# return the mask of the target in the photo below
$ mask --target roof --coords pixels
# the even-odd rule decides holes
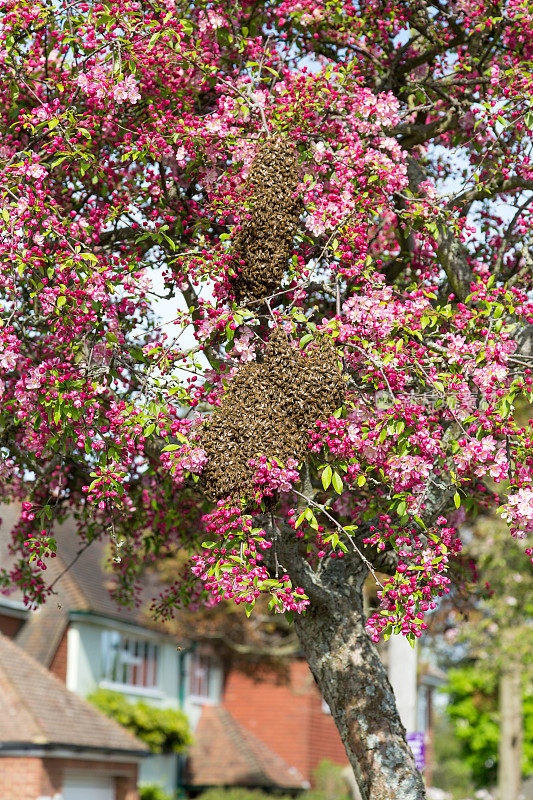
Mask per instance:
[[[195,744],[190,748],[185,781],[191,787],[202,787],[222,785],[233,785],[288,789],[302,789],[308,786],[299,770],[290,766],[279,756],[271,750],[258,738],[239,724],[227,710],[219,706],[204,706],[195,734]]]
[[[44,747],[49,750],[64,748],[97,751],[131,757],[135,760],[148,752],[145,745],[117,723],[105,716],[90,704],[67,689],[62,682],[5,636],[0,635],[0,754],[29,745]]]
[[[49,666],[68,623],[69,614],[73,612],[88,612],[143,627],[149,627],[148,617],[141,606],[132,608],[121,606],[113,600],[109,591],[113,585],[113,578],[106,563],[110,555],[105,539],[96,540],[84,549],[82,540],[76,532],[73,520],[67,520],[53,529],[58,545],[58,556],[48,560],[46,577],[48,584],[61,577],[54,589],[55,593],[39,610],[28,613],[27,621],[16,636],[17,643],[41,664]],[[7,568],[13,559],[8,550],[11,539],[10,532],[18,520],[21,506],[15,503],[8,506],[2,506],[0,510],[2,521],[0,528],[0,564]],[[156,583],[157,577],[146,577],[141,595],[141,602],[146,606],[159,590]],[[18,589],[8,595],[9,600],[22,600],[22,593]],[[3,598],[0,594],[0,607]]]

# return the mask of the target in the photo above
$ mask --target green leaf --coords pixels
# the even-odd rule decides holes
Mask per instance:
[[[342,479],[339,474],[336,472],[334,474],[333,472],[332,483],[333,487],[337,493],[337,494],[341,494],[343,490],[343,483]]]
[[[327,465],[323,471],[321,476],[322,480],[323,488],[326,490],[330,486],[332,478],[332,470],[331,466]]]
[[[309,333],[310,334],[305,334],[300,340],[299,345],[302,350],[308,342],[309,343],[313,338],[313,335]]]
[[[56,303],[56,307],[59,308],[60,308],[65,305],[66,301],[66,297],[64,296],[59,296]]]
[[[364,486],[366,484],[367,480],[366,476],[361,474],[357,478],[357,485],[360,487]]]
[[[460,496],[458,492],[455,492],[454,497],[454,504],[457,509],[459,508],[461,504],[461,500]]]
[[[310,508],[307,508],[304,513],[305,518],[313,529],[318,530],[318,523],[315,516],[313,512]]]
[[[149,42],[148,43],[147,50],[149,51],[154,47],[155,43],[160,36],[161,35],[159,31],[156,31],[150,38]]]

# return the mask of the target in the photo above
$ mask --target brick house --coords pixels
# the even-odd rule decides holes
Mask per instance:
[[[0,800],[31,800],[60,797],[64,800],[137,800],[137,780],[138,762],[147,752],[145,746],[120,726],[100,713],[88,703],[67,689],[61,681],[6,637],[0,634]]]
[[[37,612],[26,609],[17,593],[0,598],[0,632],[14,641],[19,648],[53,674],[69,690],[83,698],[99,687],[117,690],[133,701],[140,700],[161,707],[182,709],[188,717],[196,739],[187,763],[175,755],[152,755],[139,761],[140,783],[159,783],[168,793],[184,787],[193,794],[211,785],[234,785],[253,786],[296,793],[312,784],[314,771],[325,758],[339,765],[347,765],[345,752],[333,720],[303,659],[292,660],[285,682],[262,669],[258,680],[237,670],[225,670],[215,653],[193,642],[178,642],[153,624],[144,610],[118,607],[109,596],[110,576],[105,566],[108,553],[105,543],[95,542],[79,555],[79,542],[68,521],[55,530],[60,555],[49,562],[47,577],[51,580],[61,575],[56,594]],[[417,656],[400,637],[392,637],[384,656],[407,730],[416,731],[419,693],[427,690],[417,686]],[[18,508],[9,506],[0,509],[0,564],[8,563],[9,530],[18,516]],[[145,607],[160,588],[155,583],[144,586]],[[84,794],[82,783],[77,793],[66,800],[100,800],[100,796]],[[109,782],[103,759],[94,767],[93,775]]]
[[[289,666],[287,678],[280,680],[278,673],[261,671],[260,680],[236,670],[229,672],[226,676],[223,695],[219,706],[205,707],[196,730],[196,743],[191,749],[184,781],[188,789],[193,791],[211,785],[253,785],[268,789],[283,787],[287,790],[308,788],[312,783],[314,770],[326,759],[335,764],[346,766],[348,762],[339,734],[305,661],[301,659],[294,659]]]

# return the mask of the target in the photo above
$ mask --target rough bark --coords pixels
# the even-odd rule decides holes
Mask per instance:
[[[500,800],[519,800],[521,786],[521,767],[523,736],[522,713],[522,683],[521,666],[519,661],[511,658],[503,667],[500,678],[499,699],[501,726],[499,748],[498,791]]]
[[[416,768],[396,706],[395,698],[384,667],[375,648],[365,630],[365,617],[363,607],[363,584],[367,574],[366,566],[355,555],[341,559],[330,560],[319,577],[321,588],[327,587],[320,601],[314,600],[304,615],[298,616],[295,623],[303,651],[324,698],[330,708],[355,774],[362,800],[423,800],[426,796],[422,777]]]

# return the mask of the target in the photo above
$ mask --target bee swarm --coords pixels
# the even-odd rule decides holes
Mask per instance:
[[[334,349],[328,343],[316,341],[303,351],[293,345],[279,327],[271,336],[262,362],[250,362],[240,368],[230,383],[220,405],[210,418],[209,424],[203,431],[201,445],[209,457],[201,479],[205,492],[215,500],[227,497],[251,499],[254,494],[253,477],[257,468],[249,465],[249,461],[263,455],[270,459],[274,457],[283,464],[291,457],[300,460],[305,454],[309,439],[308,431],[318,419],[326,419],[343,403],[345,388]]]
[[[300,199],[293,196],[299,182],[299,173],[297,151],[284,140],[279,138],[266,142],[260,149],[252,164],[246,187],[251,195],[249,211],[249,218],[243,220],[241,228],[235,238],[232,253],[233,257],[231,266],[235,274],[230,280],[238,303],[261,299],[271,295],[279,285],[287,266],[292,247],[294,234],[298,224],[301,205]]]

